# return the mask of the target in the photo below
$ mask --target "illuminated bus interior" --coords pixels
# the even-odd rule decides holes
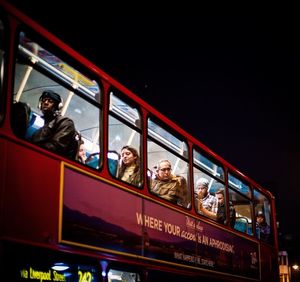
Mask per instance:
[[[20,36],[19,50],[15,68],[14,98],[15,102],[22,102],[27,104],[31,109],[31,115],[27,132],[25,138],[29,140],[35,131],[39,128],[43,126],[42,114],[39,108],[39,98],[44,90],[53,90],[61,95],[61,97],[64,102],[61,110],[61,114],[70,117],[74,122],[84,142],[88,155],[100,152],[99,143],[100,128],[99,121],[101,112],[98,106],[101,99],[101,91],[99,85],[94,81],[73,68],[63,61],[28,38],[25,33],[21,33]],[[93,161],[94,167],[99,168],[98,162]]]

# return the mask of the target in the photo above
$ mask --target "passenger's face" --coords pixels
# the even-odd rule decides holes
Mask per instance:
[[[264,222],[264,218],[260,216],[257,217],[257,222],[261,224],[262,223]]]
[[[204,198],[207,194],[207,187],[201,184],[199,185],[198,186],[198,196],[200,199]]]
[[[41,109],[43,113],[50,112],[52,112],[54,110],[55,102],[50,98],[48,98],[46,97],[42,99],[41,104]]]
[[[217,199],[219,204],[223,204],[224,202],[224,196],[221,194],[216,194]]]
[[[123,163],[127,166],[133,164],[137,158],[137,156],[134,156],[134,155],[131,151],[127,149],[123,149],[121,152],[121,156]]]
[[[166,162],[162,162],[161,164],[160,162],[160,166],[157,171],[158,178],[162,180],[167,180],[171,178],[171,168],[170,163]]]
[[[79,150],[79,154],[78,152],[79,156],[83,157],[84,156],[85,156],[86,153],[85,150],[84,144],[81,144]]]

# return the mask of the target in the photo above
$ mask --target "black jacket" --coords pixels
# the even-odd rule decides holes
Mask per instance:
[[[33,134],[32,138],[32,142],[40,146],[50,150],[61,155],[71,158],[75,158],[77,151],[76,131],[75,128],[74,123],[70,118],[59,115],[57,115],[50,121],[45,123],[44,126],[39,129]]]
[[[217,222],[221,223],[222,224],[226,224],[226,208],[224,204],[220,205],[221,204],[218,204],[217,217]],[[232,203],[230,201],[229,203],[229,207],[230,225],[232,227],[234,227],[236,219],[236,214],[235,209]]]

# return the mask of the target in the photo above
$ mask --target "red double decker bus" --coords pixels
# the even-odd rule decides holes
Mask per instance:
[[[0,193],[0,233],[1,277],[11,281],[202,281],[279,281],[275,200],[271,193],[234,167],[149,105],[103,71],[27,16],[8,3],[1,1],[0,12]],[[83,144],[86,156],[80,160],[75,156],[61,153],[58,143],[48,147],[34,141],[36,134],[45,128],[44,104],[56,102],[41,93],[55,93],[60,96],[56,115],[72,119],[77,132],[71,141],[78,147]],[[214,201],[221,188],[224,198],[223,217],[233,219],[220,221],[217,212],[212,215],[202,210],[204,202],[199,193],[199,180]],[[174,183],[183,189],[167,195],[158,191],[157,184],[162,182]],[[268,234],[256,225],[256,215],[263,215]],[[125,151],[135,160],[135,166],[124,168]],[[166,193],[176,186],[164,186]],[[169,176],[159,181],[159,173]]]

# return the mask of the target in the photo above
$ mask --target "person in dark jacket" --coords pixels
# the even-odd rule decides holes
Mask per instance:
[[[77,152],[76,132],[75,128],[74,123],[70,118],[62,116],[60,112],[63,105],[60,95],[51,90],[45,90],[42,94],[39,100],[39,108],[43,114],[43,118],[45,121],[44,126],[39,129],[33,134],[32,138],[32,142],[42,147],[64,156],[75,159]]]
[[[220,188],[215,194],[218,200],[218,208],[216,216],[217,223],[218,222],[222,224],[226,224],[227,223],[226,216],[225,196],[225,192],[223,188]],[[231,201],[229,201],[229,217],[230,225],[233,229],[235,224],[236,218],[236,212],[234,207]]]
[[[256,217],[256,225],[257,231],[259,235],[259,238],[264,241],[269,241],[270,237],[270,226],[267,224],[266,219],[264,213],[260,212],[259,212]]]
[[[30,122],[31,113],[31,109],[26,103],[20,102],[15,102],[12,107],[12,116],[11,125],[14,132],[19,138],[24,138],[26,137],[26,133]]]

